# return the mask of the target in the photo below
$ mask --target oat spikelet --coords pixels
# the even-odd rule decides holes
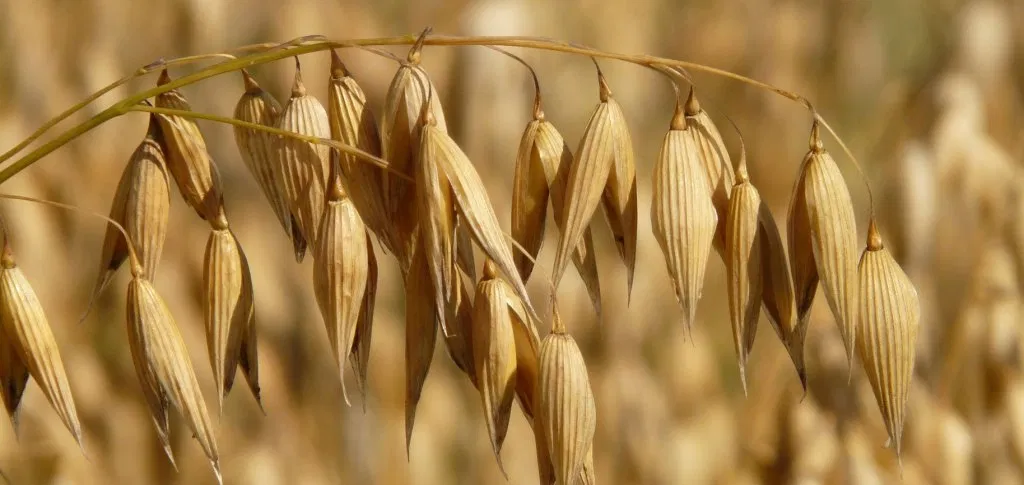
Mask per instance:
[[[327,107],[332,139],[357,148],[376,156],[381,156],[381,143],[375,118],[367,105],[365,93],[350,73],[336,52],[332,50],[331,76],[328,85]],[[346,190],[364,222],[390,251],[394,252],[392,226],[384,205],[383,180],[383,170],[349,154],[341,154],[341,168]]]
[[[247,258],[239,243],[238,247],[241,258],[243,281],[242,294],[249,296],[242,301],[242,306],[249,306],[247,321],[240,338],[241,342],[238,362],[244,374],[251,393],[259,406],[263,410],[259,381],[259,374],[255,302],[253,296],[253,286]]]
[[[694,320],[698,302],[701,296],[706,267],[718,219],[705,179],[699,153],[694,138],[683,120],[682,113],[678,106],[670,128],[664,139],[660,155],[654,171],[651,217],[653,231],[663,253],[675,294],[683,312],[684,324],[688,331]]]
[[[205,404],[186,348],[169,309],[149,281],[136,274],[128,286],[127,321],[129,344],[136,370],[139,375],[147,402],[150,406],[158,432],[168,456],[172,457],[168,441],[167,412],[170,404],[180,412],[211,463],[220,482],[219,459],[215,437]]]
[[[505,239],[496,215],[488,196],[483,182],[470,161],[455,142],[442,130],[429,120],[423,129],[424,157],[436,161],[443,175],[448,181],[461,221],[465,223],[473,238],[488,257],[492,260],[515,290],[516,294],[523,302],[530,316],[536,319],[536,314],[529,300],[525,285],[514,265],[510,245]]]
[[[11,422],[14,433],[17,439],[19,432],[19,406],[29,378],[29,372],[19,357],[11,339],[3,338],[0,342],[0,393]]]
[[[472,346],[475,369],[487,427],[495,457],[503,474],[507,477],[501,458],[500,453],[507,431],[516,385],[516,342],[506,288],[497,277],[497,270],[489,259],[484,265],[484,278],[478,283],[474,303]]]
[[[801,168],[790,211],[790,251],[800,319],[805,319],[814,295],[813,275],[815,271],[821,279],[825,295],[844,341],[849,362],[852,364],[856,336],[858,284],[856,265],[857,260],[855,215],[850,195],[838,167],[833,159],[822,146],[816,121],[812,128],[810,148]],[[810,247],[816,271],[808,269],[805,252]]]
[[[451,290],[454,286],[452,282],[455,272],[456,217],[451,186],[440,166],[443,162],[438,158],[449,156],[439,136],[432,136],[430,124],[424,130],[415,170],[415,184],[416,200],[415,211],[418,215],[420,238],[426,252],[426,258],[433,286],[434,303],[443,335],[449,335],[448,320],[454,316],[449,314],[449,309],[454,308],[448,304],[452,297]],[[425,117],[430,117],[429,111],[425,111]]]
[[[350,364],[353,368],[363,401],[363,411],[366,412],[367,390],[367,380],[372,334],[372,329],[377,290],[378,272],[377,261],[369,234],[366,237],[367,259],[367,274],[366,285],[361,306],[350,357]]]
[[[433,302],[432,289],[424,250],[417,244],[412,255],[411,266],[405,280],[406,296],[406,344],[405,348],[406,366],[406,434],[407,454],[410,446],[415,419],[416,409],[431,364],[437,333],[437,315]]]
[[[285,195],[275,179],[275,164],[278,160],[277,148],[280,138],[275,135],[261,131],[235,126],[234,135],[242,160],[255,179],[272,208],[286,235],[292,240],[297,259],[301,259],[305,251],[305,240],[300,237],[296,238],[298,229],[293,227],[294,222]],[[276,99],[261,88],[247,71],[243,70],[245,92],[236,105],[234,115],[236,119],[275,128],[281,115],[281,107]]]
[[[567,180],[572,161],[572,153],[553,124],[546,120],[538,98],[535,103],[534,118],[527,125],[522,136],[516,160],[513,183],[511,233],[514,239],[536,259],[540,251],[545,232],[548,201],[551,205],[556,224],[561,224]],[[601,312],[600,287],[598,277],[591,230],[588,225],[571,257],[584,282],[592,302],[599,316]],[[533,262],[520,252],[514,252],[513,257],[522,279],[527,282],[533,268]]]
[[[218,170],[209,153],[204,139],[195,121],[179,116],[156,115],[166,143],[168,168],[187,204],[195,210],[202,219],[211,220],[223,212],[223,194]],[[155,101],[156,107],[187,111],[191,111],[191,106],[182,94],[176,89],[157,96]],[[166,69],[159,76],[158,85],[163,85],[172,81]]]
[[[464,284],[461,277],[456,277],[453,282],[457,288],[452,292],[455,297],[454,306],[454,323],[448,335],[443,336],[447,352],[455,365],[469,378],[475,388],[479,387],[473,353],[473,346],[474,304],[466,284]]]
[[[635,177],[635,159],[631,138],[625,118],[620,106],[608,91],[607,99],[612,129],[612,148],[613,162],[603,194],[602,202],[618,252],[626,267],[627,273],[627,298],[631,296],[636,258],[637,226],[638,211],[637,206],[637,189]]]
[[[354,345],[355,337],[361,316],[369,273],[368,251],[366,229],[352,201],[343,190],[339,177],[333,173],[315,252],[314,279],[315,291],[339,372],[346,404],[349,400],[344,380],[344,368]]]
[[[441,103],[436,95],[428,97],[428,93],[437,92],[424,69],[419,66],[419,52],[415,49],[409,54],[409,60],[398,69],[388,89],[382,114],[380,131],[382,154],[394,170],[413,176],[416,156],[420,146],[422,114],[426,105],[439,131],[446,132],[447,128]],[[416,215],[407,209],[413,205],[415,197],[413,185],[391,174],[383,173],[382,178],[385,207],[389,218],[395,226],[396,238],[401,238],[405,246],[395,252],[404,269],[410,265],[412,249],[411,236],[417,224]]]
[[[82,447],[82,430],[57,344],[38,297],[21,270],[17,265],[10,247],[5,240],[0,262],[0,323],[3,339],[8,341],[21,365],[11,365],[5,373],[5,403],[9,400],[15,411],[11,414],[12,422],[16,421],[18,401],[24,389],[23,368],[31,375],[78,444]]]
[[[236,370],[248,344],[256,341],[246,342],[251,326],[254,321],[253,313],[254,309],[251,281],[242,248],[229,228],[226,218],[221,217],[212,222],[204,259],[204,307],[205,325],[209,357],[218,394],[218,407],[223,411],[223,399],[232,387]]]
[[[302,238],[309,243],[315,244],[320,219],[323,213],[326,178],[329,167],[329,147],[287,137],[276,137],[277,157],[275,178],[279,185],[279,189],[284,196]],[[291,96],[284,108],[277,127],[283,130],[323,138],[330,138],[330,127],[327,112],[317,99],[308,93],[302,81],[301,72],[297,64]]]
[[[808,321],[797,319],[793,282],[790,272],[790,266],[785,253],[784,245],[776,223],[767,206],[762,202],[758,215],[759,237],[761,241],[762,273],[763,281],[762,298],[764,311],[771,325],[786,348],[805,391],[807,387],[807,379],[804,363],[804,344]]]
[[[695,90],[691,87],[685,107],[686,122],[691,134],[695,139],[714,204],[720,221],[724,221],[729,210],[729,202],[736,177],[734,173],[730,157],[719,131],[705,110],[703,110],[695,94]],[[716,233],[715,242],[715,248],[720,251],[724,248],[725,236],[725,226],[720,224]]]
[[[746,364],[748,355],[753,346],[762,302],[763,277],[762,270],[762,242],[760,227],[759,214],[762,203],[757,190],[748,178],[745,155],[741,155],[737,173],[737,182],[733,188],[725,223],[725,247],[724,256],[727,270],[728,294],[730,315],[741,380],[745,395],[747,391]]]
[[[542,342],[540,356],[539,403],[545,427],[544,434],[558,484],[572,485],[577,484],[588,453],[592,445],[596,427],[596,408],[584,360],[574,339],[569,335],[555,310],[553,316],[552,332]]]
[[[614,186],[625,186],[629,177],[624,172],[633,156],[628,132],[620,109],[614,100],[603,76],[599,73],[600,101],[589,121],[572,164],[568,172],[563,200],[563,211],[559,218],[562,232],[556,253],[552,282],[557,286],[568,262],[570,250],[576,250],[602,198],[614,165],[622,176],[617,176]],[[627,265],[629,285],[631,289],[633,266],[635,247],[635,234],[624,234],[629,228],[628,221],[621,220],[623,215],[613,210],[607,212],[620,253]],[[616,191],[614,203],[623,200],[629,205],[629,189]],[[622,192],[627,192],[623,199]]]
[[[135,150],[121,176],[110,212],[110,218],[121,224],[128,234],[148,277],[153,278],[160,259],[167,231],[170,206],[170,182],[163,147],[163,139],[156,116],[150,117],[150,126],[145,138]],[[105,288],[128,256],[128,248],[122,235],[113,225],[108,225],[103,244],[100,268],[92,298],[96,298]]]
[[[856,349],[875,396],[892,445],[899,457],[906,412],[906,407],[912,379],[920,317],[920,304],[916,290],[910,280],[884,246],[873,219],[869,225],[867,244],[859,262],[860,292],[860,330],[857,335]]]

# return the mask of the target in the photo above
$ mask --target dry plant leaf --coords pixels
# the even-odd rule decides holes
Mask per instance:
[[[142,263],[146,276],[154,279],[166,236],[170,207],[170,183],[163,146],[163,138],[156,116],[153,115],[145,138],[135,150],[121,176],[110,212],[110,217],[123,226]],[[92,297],[93,301],[103,291],[128,256],[128,247],[122,234],[112,225],[108,225],[103,244],[100,269]]]
[[[696,142],[683,118],[681,109],[678,105],[670,129],[664,139],[660,155],[654,171],[651,215],[652,227],[662,251],[677,299],[683,311],[685,329],[689,331],[695,317],[698,302],[701,296],[706,267],[718,220],[708,187]]]
[[[732,189],[725,221],[725,234],[724,257],[726,265],[729,307],[733,333],[733,342],[737,356],[743,390],[747,395],[746,361],[754,343],[762,301],[764,277],[762,267],[763,258],[761,254],[763,242],[760,226],[760,213],[762,202],[757,190],[749,180],[744,153],[737,169],[737,182]]]
[[[790,254],[800,320],[806,319],[814,293],[814,274],[821,278],[827,300],[842,335],[848,359],[852,363],[856,337],[858,282],[856,267],[857,252],[855,216],[850,195],[836,163],[822,146],[817,121],[812,127],[810,149],[802,165],[790,209]],[[811,270],[806,259],[808,254],[813,256],[815,270]]]
[[[127,306],[128,340],[136,371],[140,378],[146,400],[150,407],[159,436],[166,452],[173,463],[173,459],[168,439],[168,410],[171,405],[180,412],[211,463],[220,482],[219,457],[214,433],[187,350],[170,311],[151,283],[136,273],[128,287]]]
[[[178,116],[157,115],[164,138],[169,172],[176,182],[183,199],[205,220],[211,220],[223,212],[223,193],[218,170],[208,151],[206,142],[194,120]],[[157,107],[191,112],[191,106],[182,94],[176,89],[156,96],[155,103]],[[158,86],[172,82],[165,68],[158,79]]]
[[[424,157],[436,161],[449,185],[460,217],[460,221],[465,223],[474,239],[487,256],[492,260],[515,290],[516,294],[523,302],[530,316],[535,318],[536,314],[529,300],[525,285],[514,265],[511,248],[506,241],[482,180],[470,161],[455,142],[447,134],[428,119],[423,131]]]
[[[21,394],[24,390],[23,369],[30,374],[78,444],[82,447],[82,430],[57,344],[39,299],[22,271],[17,265],[10,247],[5,239],[0,265],[0,325],[4,338],[13,349],[15,359],[20,361],[21,366],[12,364],[5,371],[5,404],[8,399],[15,410],[11,415],[12,422],[16,421],[17,409]]]
[[[624,201],[623,207],[629,209],[629,189],[620,189],[635,182],[628,181],[628,167],[633,155],[627,127],[624,122],[620,108],[614,100],[603,76],[599,71],[600,102],[589,120],[575,157],[568,171],[562,205],[562,215],[558,218],[562,231],[555,257],[553,284],[557,286],[568,262],[570,250],[576,251],[602,198],[614,168],[618,174],[614,181],[616,192],[612,195],[617,209],[620,201]],[[607,212],[619,250],[627,266],[629,286],[631,288],[633,268],[631,261],[635,261],[635,232],[627,234],[630,222],[623,218],[623,213],[612,210]],[[635,228],[635,219],[632,223]]]
[[[856,349],[875,396],[893,448],[900,456],[907,402],[912,382],[921,311],[917,292],[912,283],[886,248],[872,220],[869,226],[867,246],[862,254],[859,265],[860,289],[860,330],[857,335]]]
[[[381,139],[382,155],[394,170],[413,177],[416,157],[421,145],[421,116],[426,105],[439,130],[447,132],[444,114],[438,96],[428,94],[437,92],[424,69],[419,66],[418,55],[415,51],[410,54],[411,59],[398,69],[388,89],[381,119]],[[403,246],[395,252],[403,268],[409,268],[414,245],[412,237],[418,222],[415,214],[407,209],[415,204],[414,186],[408,182],[385,172],[382,177],[385,208],[396,232],[396,238],[401,238]]]
[[[344,368],[354,346],[355,337],[363,309],[365,293],[369,276],[369,263],[366,230],[354,204],[341,186],[340,174],[336,173],[339,167],[333,167],[329,184],[327,201],[315,248],[314,283],[315,291],[341,380],[345,402],[350,403],[344,381]]]
[[[539,385],[539,407],[542,418],[546,443],[558,483],[572,485],[578,482],[593,441],[596,427],[596,408],[584,360],[574,339],[568,334],[555,308],[553,312],[552,332],[542,341],[539,363],[540,372]]]
[[[484,412],[485,419],[495,457],[503,474],[507,477],[500,453],[507,432],[512,403],[516,393],[517,350],[509,299],[511,295],[506,294],[507,288],[498,278],[497,269],[488,259],[484,266],[484,278],[477,284],[473,315],[472,346],[475,372]]]
[[[207,242],[204,261],[204,314],[208,351],[218,395],[218,406],[223,411],[223,399],[232,387],[236,370],[249,345],[255,346],[254,331],[251,339],[247,339],[254,321],[254,303],[251,281],[243,250],[228,226],[226,219],[221,218],[214,221]],[[258,390],[254,395],[259,402]]]
[[[685,107],[686,123],[696,141],[714,205],[720,221],[724,221],[729,210],[729,202],[736,178],[730,157],[719,131],[707,113],[701,106],[692,86]],[[715,246],[721,253],[725,239],[725,225],[719,225],[715,240]]]
[[[333,139],[376,156],[381,156],[381,143],[375,118],[367,105],[365,93],[350,73],[336,52],[332,50],[331,76],[328,83],[328,115]],[[392,225],[384,204],[383,170],[352,155],[342,153],[340,157],[343,180],[346,190],[364,222],[390,252],[394,252],[395,245]]]
[[[275,141],[277,157],[275,178],[297,226],[299,235],[307,242],[315,245],[319,222],[323,213],[325,194],[326,175],[329,170],[329,147],[288,137],[278,136]],[[301,76],[301,70],[297,64],[291,96],[285,106],[279,119],[277,128],[295,133],[323,138],[330,138],[330,124],[326,110],[318,100],[307,92]],[[302,258],[297,251],[297,260]]]
[[[275,163],[279,160],[277,151],[280,138],[268,132],[235,126],[234,131],[235,141],[242,159],[270,204],[285,233],[292,241],[297,260],[301,260],[306,248],[306,242],[297,231],[286,197],[275,178]],[[242,70],[245,87],[245,92],[236,105],[234,115],[236,119],[269,127],[276,127],[281,114],[281,106],[273,96],[262,89],[247,71]]]
[[[406,369],[406,434],[407,454],[410,445],[417,407],[425,381],[429,371],[436,341],[438,315],[433,303],[432,287],[425,252],[420,244],[414,247],[410,268],[405,280],[406,298],[406,343],[405,347]]]

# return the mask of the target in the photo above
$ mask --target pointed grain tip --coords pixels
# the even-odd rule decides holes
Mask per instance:
[[[670,122],[670,130],[676,131],[680,131],[685,130],[687,126],[685,118],[685,112],[683,107],[677,100],[674,111],[673,116]]]
[[[598,68],[599,92],[599,97],[601,102],[607,102],[612,97],[612,93],[602,72]]]
[[[336,80],[343,79],[349,75],[347,68],[335,49],[331,49],[331,79]]]
[[[306,95],[306,89],[303,82],[302,78],[300,62],[296,56],[296,67],[295,74],[291,94],[291,98],[297,98],[302,97]]]
[[[157,81],[157,85],[160,86],[171,82],[171,77],[170,77],[167,69],[165,67],[161,72]]]
[[[702,108],[697,97],[696,98],[695,90],[693,86],[691,86],[685,106],[685,112],[686,116],[694,116],[700,113]]]
[[[262,91],[261,87],[247,70],[243,69],[241,72],[243,77],[243,82],[246,94],[256,94]]]
[[[809,141],[809,147],[811,151],[815,153],[819,153],[823,151],[823,145],[822,141],[820,137],[820,127],[819,123],[817,119],[815,119],[812,124],[811,133]]]
[[[867,249],[871,251],[877,251],[883,249],[884,247],[882,239],[876,225],[875,219],[872,217],[869,223],[867,238]]]

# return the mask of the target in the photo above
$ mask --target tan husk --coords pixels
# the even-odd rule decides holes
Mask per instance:
[[[743,390],[747,394],[746,362],[753,345],[762,303],[763,278],[762,269],[762,244],[759,215],[762,202],[757,190],[748,179],[745,161],[741,156],[736,184],[733,188],[725,223],[725,235],[724,256],[727,272],[729,309],[732,325],[734,346],[737,356]]]
[[[596,408],[584,360],[574,339],[566,332],[555,309],[551,333],[542,341],[539,363],[540,372],[539,385],[539,406],[545,428],[544,435],[558,483],[568,485],[576,483],[583,469],[587,454],[591,449],[596,427]]]
[[[794,252],[811,247],[817,273],[821,280],[825,295],[844,341],[849,362],[853,360],[857,323],[856,317],[858,292],[856,226],[851,197],[836,163],[822,146],[818,133],[818,125],[816,121],[812,128],[810,150],[805,158],[794,195],[790,226],[790,255],[799,254]],[[804,302],[808,308],[813,295],[813,288],[796,284],[800,311],[806,312]],[[799,267],[804,279],[812,273],[808,270],[800,267],[806,265],[806,261],[799,262],[795,257],[791,262],[794,267],[794,280]],[[801,203],[805,204],[803,208],[795,207]],[[805,279],[801,282],[805,284],[812,279]]]
[[[651,217],[653,231],[664,256],[675,294],[683,312],[685,329],[689,330],[694,320],[703,285],[704,275],[718,220],[703,172],[700,156],[693,137],[689,134],[678,107],[671,128],[665,136],[660,155],[654,171]]]
[[[29,372],[19,357],[11,339],[3,338],[0,342],[0,392],[16,438],[19,436],[19,406],[29,378]]]
[[[247,265],[243,263],[244,253],[224,219],[214,221],[206,247],[203,273],[205,297],[203,301],[208,352],[218,394],[218,407],[223,410],[223,398],[232,387],[236,370],[248,344],[246,340],[254,319],[254,307],[252,291]]]
[[[369,234],[366,234],[367,266],[367,273],[366,284],[351,352],[349,357],[363,401],[363,410],[366,411],[367,389],[367,380],[369,360],[372,337],[372,329],[377,288],[378,268],[376,257]]]
[[[168,168],[187,204],[195,210],[202,219],[211,220],[223,213],[223,193],[218,170],[209,153],[204,138],[194,120],[178,116],[157,115],[166,145]],[[191,106],[181,93],[175,89],[157,96],[155,101],[156,107],[187,111],[191,111]],[[172,82],[166,69],[161,72],[157,85],[162,85]]]
[[[357,148],[376,156],[381,156],[381,143],[375,118],[367,105],[365,93],[350,73],[336,52],[332,50],[331,76],[328,85],[327,107],[332,139]],[[340,154],[341,168],[346,190],[364,222],[390,252],[394,252],[393,230],[384,205],[383,178],[382,169],[348,154]]]
[[[500,455],[508,427],[512,404],[516,388],[517,353],[511,313],[508,303],[509,296],[505,292],[507,287],[496,279],[496,271],[489,259],[485,264],[485,278],[478,283],[474,303],[472,339],[473,356],[478,385],[491,444],[500,468],[507,477]]]
[[[736,179],[730,157],[719,131],[705,110],[702,109],[695,94],[695,90],[691,87],[685,107],[686,123],[691,134],[695,139],[700,156],[708,182],[711,195],[720,221],[724,221],[729,209],[729,202]],[[725,241],[725,225],[719,225],[714,244],[715,248],[721,252]]]
[[[438,130],[447,131],[444,114],[438,96],[428,94],[437,92],[423,68],[419,66],[417,57],[402,65],[395,74],[387,93],[383,110],[380,130],[382,154],[394,170],[412,177],[414,173],[415,159],[420,148],[422,114],[429,98],[429,111],[435,122]],[[402,239],[402,247],[396,248],[395,253],[404,269],[410,265],[413,242],[411,237],[418,222],[415,214],[407,209],[413,206],[415,197],[413,184],[384,172],[382,179],[385,208],[398,238]]]
[[[305,240],[299,236],[285,196],[275,177],[276,170],[274,165],[278,160],[277,150],[280,138],[275,135],[261,131],[235,126],[234,131],[235,141],[244,162],[270,204],[287,237],[292,240],[297,260],[305,253]],[[242,71],[246,90],[236,105],[234,115],[235,119],[270,127],[276,127],[281,114],[281,107],[276,99],[261,88],[247,71]]]
[[[761,248],[763,285],[762,298],[764,311],[777,335],[784,345],[793,363],[805,391],[807,386],[807,378],[804,363],[804,344],[808,321],[797,319],[793,283],[781,236],[774,218],[766,204],[762,201],[758,214],[759,230],[759,237],[762,241]]]
[[[873,221],[869,225],[867,246],[862,254],[859,264],[860,290],[860,330],[857,335],[856,349],[875,396],[893,448],[900,455],[907,400],[910,391],[914,368],[916,343],[920,319],[920,304],[916,290],[910,280],[884,246]]]
[[[417,407],[425,380],[429,371],[436,341],[437,327],[437,316],[433,302],[432,287],[430,283],[429,269],[425,257],[425,252],[420,245],[416,245],[412,254],[409,271],[405,279],[406,299],[406,343],[405,347],[406,369],[406,433],[407,454],[410,446]]]
[[[142,264],[147,277],[154,278],[161,255],[166,235],[170,208],[170,182],[163,147],[163,137],[155,115],[152,115],[147,135],[133,153],[121,176],[111,208],[109,217],[123,226]],[[108,225],[104,238],[100,268],[93,294],[93,298],[103,291],[128,256],[128,247],[123,236],[114,226]]]
[[[39,299],[21,270],[17,265],[10,247],[5,240],[0,264],[0,326],[2,337],[13,348],[16,358],[32,377],[78,444],[82,446],[82,430],[57,344]],[[12,384],[10,403],[16,408],[25,385],[18,386],[22,374],[16,365],[11,365],[8,384]],[[12,420],[17,419],[13,413]]]
[[[461,221],[464,219],[456,211],[454,241],[455,261],[456,267],[462,271],[471,281],[476,281],[476,264],[475,256],[472,244],[472,235],[467,225]]]
[[[343,394],[347,404],[349,400],[344,380],[344,368],[354,345],[355,336],[363,308],[365,292],[369,275],[369,267],[366,229],[352,201],[343,190],[338,176],[332,171],[330,188],[323,218],[315,247],[314,282],[315,292],[327,330],[328,336],[342,383]]]
[[[307,243],[315,246],[319,223],[324,207],[326,177],[329,170],[329,147],[287,137],[278,137],[276,141],[277,153],[275,178],[293,216],[300,234]],[[284,108],[277,127],[283,130],[323,138],[330,138],[330,127],[327,112],[317,99],[307,93],[301,77],[301,71],[297,66],[291,96]],[[297,260],[301,258],[297,251]]]
[[[441,157],[448,156],[440,136],[431,136],[431,126],[424,130],[415,168],[415,211],[418,217],[420,241],[423,245],[433,287],[434,304],[443,334],[449,335],[448,322],[453,317],[448,310],[456,308],[448,304],[452,297],[453,278],[456,274],[455,261],[456,256],[455,247],[456,234],[455,207],[453,201],[451,185],[440,168]]]
[[[601,202],[604,190],[621,146],[618,142],[626,128],[617,122],[608,87],[603,77],[599,73],[600,100],[586,127],[573,161],[568,171],[562,205],[563,210],[561,216],[557,216],[562,232],[556,252],[552,281],[557,288],[568,262],[570,250],[576,251],[581,238],[587,230],[594,213]]]
[[[478,388],[478,384],[474,361],[472,344],[473,334],[474,303],[467,287],[460,276],[453,279],[456,289],[452,292],[455,299],[453,303],[455,308],[453,325],[448,335],[443,336],[447,352],[455,365],[470,379],[474,387]]]
[[[239,362],[251,393],[262,410],[263,409],[259,381],[259,374],[256,318],[251,273],[246,255],[239,244],[239,251],[241,258],[242,278],[242,295],[248,295],[248,299],[242,302],[250,307],[246,324],[243,328],[240,347]],[[228,378],[226,382],[229,391],[232,380]]]
[[[602,202],[617,249],[626,267],[627,273],[627,300],[631,294],[636,258],[637,226],[638,211],[637,206],[637,191],[635,175],[635,158],[631,139],[625,117],[620,107],[608,92],[607,102],[609,109],[613,148],[612,147],[613,162],[602,197]]]
[[[128,286],[127,311],[128,340],[136,371],[139,375],[145,397],[150,407],[160,438],[169,457],[172,457],[168,439],[167,411],[170,404],[180,412],[209,459],[220,481],[218,450],[212,427],[187,350],[170,312],[166,305],[150,282],[136,274]]]
[[[514,265],[511,248],[505,238],[482,180],[470,161],[454,141],[434,123],[428,123],[423,129],[423,141],[426,151],[425,156],[436,161],[453,194],[456,207],[461,217],[459,221],[465,223],[474,239],[484,252],[502,272],[526,307],[529,314],[536,319],[536,314],[530,302],[524,283]]]

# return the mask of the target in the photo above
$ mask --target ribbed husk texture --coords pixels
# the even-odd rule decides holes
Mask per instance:
[[[180,192],[186,203],[196,211],[201,218],[211,220],[223,213],[223,193],[218,170],[210,155],[204,138],[195,121],[179,116],[157,115],[166,144],[168,165],[169,172],[176,182]],[[155,101],[156,107],[187,111],[191,111],[191,106],[182,94],[175,89],[157,96]],[[165,69],[158,80],[158,85],[168,84],[171,80]]]
[[[745,395],[747,391],[746,366],[747,358],[753,346],[762,303],[763,282],[762,257],[761,253],[763,241],[761,236],[759,216],[761,200],[757,190],[743,173],[739,181],[733,188],[725,225],[725,235],[724,256],[727,272],[727,284],[729,307],[733,333],[733,340],[739,367],[741,380]],[[745,171],[745,167],[741,167],[741,171]]]
[[[720,221],[724,221],[727,216],[732,189],[735,184],[735,175],[730,157],[719,131],[705,110],[701,107],[694,90],[691,88],[685,107],[686,121],[687,127],[694,138],[715,208]],[[714,247],[721,252],[724,248],[726,227],[720,224],[716,233]]]
[[[412,255],[411,265],[405,279],[406,317],[405,355],[406,363],[406,443],[408,452],[415,420],[416,410],[426,378],[429,372],[435,345],[438,324],[436,311],[432,297],[429,270],[423,249],[417,246]]]

